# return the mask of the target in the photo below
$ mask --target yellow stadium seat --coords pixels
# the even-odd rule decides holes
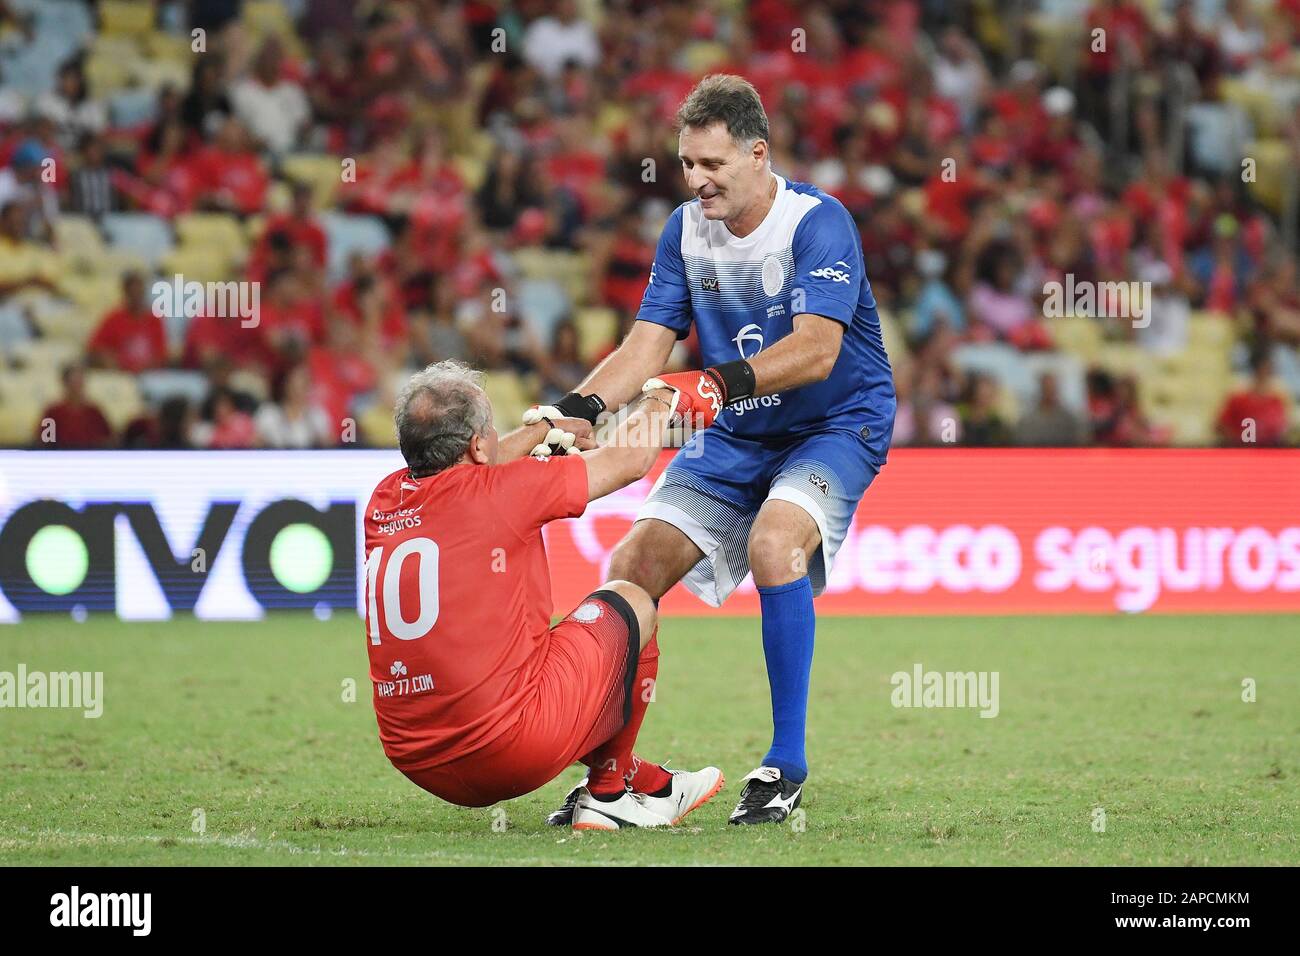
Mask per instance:
[[[313,201],[318,208],[324,208],[333,204],[334,198],[340,186],[342,173],[341,158],[325,154],[293,154],[284,158],[281,167],[285,175],[296,182],[310,185],[313,189]]]
[[[1252,196],[1276,214],[1282,213],[1287,183],[1295,185],[1295,171],[1290,158],[1290,150],[1287,143],[1279,138],[1247,143],[1243,149],[1243,155],[1255,161],[1254,179],[1248,183]]]
[[[1196,312],[1191,317],[1189,325],[1189,347],[1227,351],[1236,337],[1236,330],[1230,317],[1219,313],[1205,312]]]
[[[85,70],[87,82],[94,97],[101,99],[127,87],[131,80],[131,66],[132,60],[124,59],[97,51],[95,51],[86,59]]]
[[[698,75],[709,72],[728,61],[730,52],[724,44],[706,41],[699,41],[690,44],[684,52],[684,67],[688,72]]]
[[[1148,369],[1149,361],[1148,353],[1138,346],[1126,343],[1105,343],[1098,349],[1096,360],[1102,367],[1118,375],[1139,375]]]
[[[1248,114],[1258,134],[1269,137],[1279,134],[1283,122],[1282,99],[1271,91],[1240,79],[1232,78],[1224,78],[1219,81],[1219,94],[1225,102],[1237,105]]]
[[[88,265],[92,268],[95,263],[101,261],[106,251],[103,239],[98,229],[92,220],[85,216],[64,214],[54,222],[54,232],[56,245],[65,262],[75,266]]]
[[[248,250],[246,238],[239,222],[234,216],[222,213],[190,213],[176,217],[174,226],[182,247],[200,248],[209,253],[224,256],[230,263],[240,263],[246,259]]]
[[[485,161],[475,156],[460,156],[455,158],[454,163],[468,190],[472,193],[477,192],[487,177],[487,165]]]
[[[283,3],[278,0],[249,0],[243,7],[242,21],[257,35],[275,34],[285,34],[293,32],[293,24]]]
[[[142,45],[152,60],[180,63],[189,69],[192,52],[192,41],[189,35],[174,35],[155,29],[142,37]]]
[[[58,400],[62,392],[61,377],[61,369],[48,365],[41,365],[31,367],[6,371],[0,378],[0,408],[27,399],[36,404],[39,411]]]
[[[493,407],[495,423],[498,430],[504,433],[515,428],[524,410],[532,404],[531,396],[523,380],[513,372],[487,372],[484,377],[484,387]]]
[[[110,304],[119,301],[121,293],[121,284],[115,276],[89,275],[70,272],[64,272],[57,281],[57,288],[80,307],[92,310],[97,315]]]
[[[73,308],[60,311],[50,311],[37,318],[37,324],[45,338],[70,343],[82,349],[95,328],[101,316],[89,309],[81,308]]]
[[[893,357],[907,354],[906,339],[901,327],[892,315],[886,310],[878,310],[880,320],[882,336],[887,354]]]
[[[1102,345],[1102,336],[1099,324],[1092,319],[1081,317],[1063,317],[1046,320],[1054,344],[1060,349],[1088,361],[1092,361],[1097,357]]]
[[[119,279],[128,272],[138,272],[147,279],[151,271],[150,265],[139,253],[113,247],[108,247],[101,258],[93,264],[92,270],[94,274],[104,276],[111,276]]]
[[[169,86],[174,88],[183,94],[188,92],[192,76],[191,69],[187,63],[170,60],[152,60],[143,58],[132,61],[129,70],[130,81],[136,86],[156,90]]]
[[[164,279],[169,279],[178,274],[182,276],[183,281],[194,281],[203,282],[228,280],[235,277],[235,272],[226,256],[197,247],[175,249],[161,260],[159,271]]]
[[[124,372],[96,369],[86,371],[85,384],[87,398],[98,405],[112,428],[119,432],[144,409],[135,377]]]
[[[574,317],[574,322],[578,337],[580,355],[585,362],[591,363],[597,354],[613,343],[618,333],[618,318],[614,310],[602,307],[590,307],[577,310]]]
[[[5,395],[4,402],[0,402],[0,447],[23,447],[32,443],[35,435],[38,422],[44,407],[29,394]]]
[[[25,341],[14,346],[10,353],[14,361],[25,370],[52,370],[56,374],[67,364],[78,359],[82,350],[75,344],[66,341],[44,338]]]
[[[142,37],[154,31],[155,13],[153,0],[102,0],[98,6],[101,32],[110,36],[119,35]]]

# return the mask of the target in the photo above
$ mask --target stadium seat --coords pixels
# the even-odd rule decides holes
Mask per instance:
[[[72,306],[59,310],[49,310],[35,319],[43,338],[69,343],[82,349],[102,316],[91,309]]]
[[[32,331],[24,311],[21,307],[10,304],[0,305],[0,354],[7,354],[15,346],[28,341],[32,338]]]
[[[589,307],[577,310],[574,316],[574,323],[578,337],[580,355],[584,362],[592,363],[596,355],[613,343],[618,332],[618,318],[614,310],[602,307]]]
[[[103,0],[98,4],[100,28],[105,35],[143,37],[153,31],[155,12],[153,3],[133,0]]]
[[[160,271],[165,279],[180,274],[186,282],[191,280],[200,282],[221,281],[237,278],[230,261],[223,253],[211,251],[203,247],[192,246],[178,248],[164,257],[160,264]]]
[[[134,60],[96,50],[86,59],[85,70],[88,84],[92,95],[97,98],[106,98],[117,91],[127,88],[131,81],[131,64]]]
[[[374,256],[386,249],[392,240],[382,220],[375,216],[346,214],[327,210],[320,217],[321,224],[327,235],[328,245],[328,270],[331,280],[338,281],[346,275],[348,263],[352,255],[360,253],[366,256]]]
[[[91,275],[66,272],[59,277],[57,288],[80,308],[90,311],[97,315],[101,313],[108,303],[114,303],[119,300],[121,293],[121,285],[119,279],[113,276]]]
[[[144,410],[135,376],[123,372],[97,369],[86,371],[85,384],[87,398],[98,405],[113,429],[119,432]]]
[[[58,250],[65,263],[75,268],[93,269],[95,263],[102,259],[105,252],[103,238],[95,224],[89,217],[79,215],[63,214],[54,223],[54,234]]]
[[[1083,317],[1062,317],[1047,320],[1047,325],[1053,342],[1057,347],[1086,361],[1094,361],[1102,345],[1102,336],[1100,327],[1096,320]]]
[[[139,391],[144,401],[154,407],[173,397],[181,397],[196,405],[202,402],[208,391],[208,383],[205,375],[198,371],[178,369],[159,369],[144,372],[137,376]]]
[[[42,338],[29,340],[16,344],[10,352],[11,360],[21,368],[32,370],[60,370],[65,365],[80,358],[81,350],[77,345],[65,341]]]
[[[174,225],[181,245],[189,249],[200,248],[209,253],[223,255],[230,264],[242,263],[247,258],[248,244],[238,219],[231,215],[223,213],[190,213],[177,216]]]
[[[113,246],[136,253],[148,263],[151,269],[156,267],[166,255],[174,249],[175,245],[171,229],[164,219],[145,213],[112,213],[105,216],[102,222],[103,229]]]
[[[295,182],[310,185],[313,190],[313,200],[317,208],[326,208],[332,205],[341,183],[341,159],[327,154],[314,154],[298,153],[285,156],[281,164],[282,172]]]
[[[62,370],[47,364],[33,367],[7,370],[0,378],[0,409],[27,398],[37,405],[39,410],[58,400],[62,390],[60,375]]]
[[[1196,312],[1191,316],[1189,324],[1189,347],[1202,346],[1226,352],[1231,346],[1236,336],[1231,318],[1220,313],[1204,312]]]
[[[571,313],[572,301],[559,281],[544,279],[522,279],[516,283],[517,295],[516,312],[527,323],[544,343],[548,343],[557,324]]]
[[[0,447],[23,447],[32,443],[41,413],[45,407],[29,393],[11,393],[5,392],[0,403]]]
[[[1244,156],[1254,159],[1256,164],[1254,180],[1248,186],[1254,198],[1277,214],[1281,214],[1285,203],[1287,187],[1297,188],[1295,171],[1289,145],[1282,139],[1248,141],[1243,148]]]
[[[130,83],[156,92],[164,87],[172,87],[183,94],[188,91],[191,80],[191,71],[186,63],[164,60],[152,60],[136,59],[130,65]]]
[[[151,88],[123,90],[114,94],[109,99],[109,110],[112,127],[121,129],[142,126],[153,121],[157,117],[158,100],[156,91]]]
[[[532,398],[524,382],[516,373],[509,371],[490,371],[484,375],[484,387],[492,404],[496,427],[504,433],[515,428],[524,410],[532,404]]]

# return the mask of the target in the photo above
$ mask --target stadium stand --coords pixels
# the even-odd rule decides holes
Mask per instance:
[[[528,404],[562,392],[612,349],[635,316],[660,227],[684,193],[671,125],[676,103],[706,71],[743,72],[765,97],[776,171],[835,193],[857,219],[903,406],[896,444],[1296,444],[1300,439],[1300,295],[1296,267],[1300,197],[1300,0],[1037,0],[951,4],[913,0],[717,3],[260,0],[222,2],[0,0],[0,445],[41,447],[45,414],[73,388],[104,413],[114,447],[268,446],[295,429],[258,432],[258,408],[306,377],[308,397],[285,414],[323,415],[338,426],[315,442],[393,444],[383,410],[404,370],[450,356],[481,366],[503,428]],[[1147,322],[1100,296],[1091,309],[1053,307],[1048,285],[1069,279],[1076,284],[1149,283]],[[203,286],[200,305],[158,299],[178,276],[183,283],[258,283],[259,324],[248,328]],[[1283,416],[1264,438],[1229,421],[1242,407]],[[145,301],[123,302],[126,276],[142,276]],[[698,361],[691,337],[673,355],[677,368]],[[193,421],[185,435],[158,425],[167,403],[167,421]]]

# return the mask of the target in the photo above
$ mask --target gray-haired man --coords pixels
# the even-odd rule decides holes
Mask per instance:
[[[680,395],[667,387],[646,393],[607,445],[596,450],[588,422],[544,419],[498,438],[490,404],[473,370],[449,360],[414,375],[398,397],[394,416],[406,466],[381,480],[366,511],[366,630],[380,739],[392,763],[417,785],[458,806],[484,806],[536,790],[579,759],[591,768],[589,780],[578,790],[571,823],[576,830],[673,825],[722,789],[720,770],[668,771],[635,761],[633,747],[657,675],[656,608],[643,588],[624,580],[610,580],[551,628],[551,588],[541,529],[547,521],[581,514],[588,503],[646,475],[656,458]],[[547,455],[548,445],[566,453]]]

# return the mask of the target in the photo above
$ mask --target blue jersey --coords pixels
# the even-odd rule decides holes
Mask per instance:
[[[750,357],[791,333],[796,314],[807,313],[826,317],[845,325],[841,351],[827,380],[773,395],[750,399],[724,410],[713,427],[745,439],[779,441],[836,428],[852,429],[864,438],[877,465],[883,464],[891,440],[896,402],[891,368],[883,344],[875,300],[865,272],[861,239],[851,215],[838,200],[809,184],[789,182],[777,176],[778,193],[762,224],[745,238],[735,238],[723,222],[704,218],[697,199],[675,209],[661,235],[638,319],[666,326],[684,339],[694,321],[706,366]]]

